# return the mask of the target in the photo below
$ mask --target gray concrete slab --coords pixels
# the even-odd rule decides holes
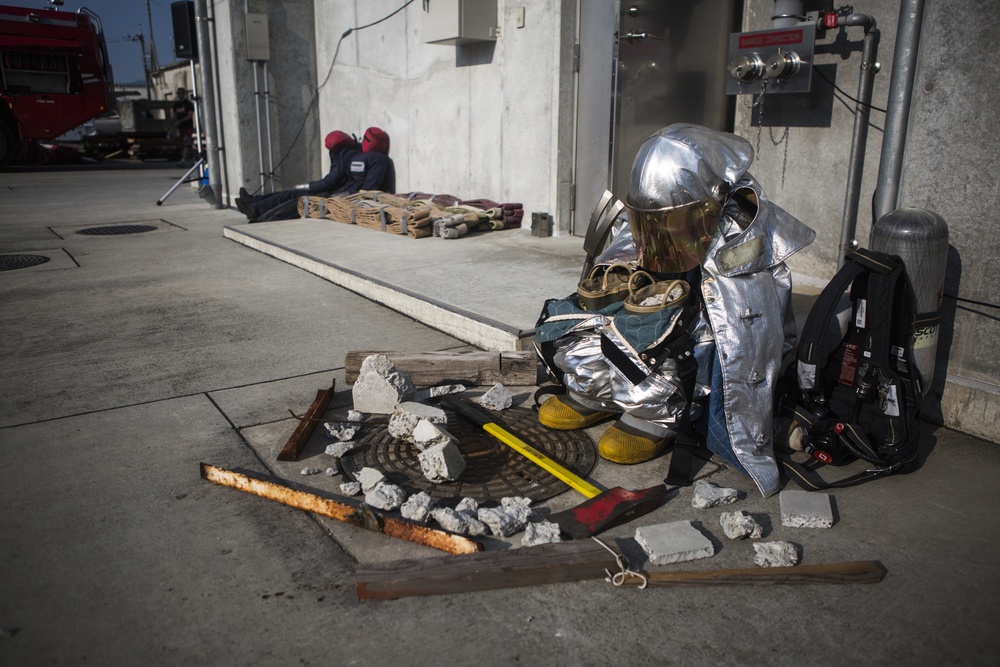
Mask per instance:
[[[720,512],[741,509],[766,518],[763,539],[786,539],[800,546],[805,564],[877,558],[888,571],[882,583],[864,586],[746,587],[622,590],[600,581],[359,604],[352,589],[355,558],[391,560],[414,553],[410,545],[341,525],[338,532],[304,513],[198,479],[197,462],[275,472],[301,483],[301,463],[276,465],[273,457],[296,423],[280,411],[307,407],[318,388],[342,371],[344,352],[354,349],[442,350],[461,346],[460,341],[302,271],[222,238],[223,227],[239,222],[237,213],[210,209],[185,187],[158,209],[154,203],[180,174],[180,169],[147,167],[134,170],[14,170],[3,173],[8,189],[0,198],[0,253],[54,248],[51,227],[163,216],[187,231],[58,243],[76,257],[81,269],[11,274],[0,279],[0,520],[0,663],[136,665],[438,664],[629,665],[690,664],[987,664],[1000,648],[992,620],[1000,613],[1000,515],[997,497],[1000,449],[958,432],[927,426],[923,435],[928,461],[918,473],[833,492],[836,523],[830,530],[810,531],[781,527],[778,499],[762,499],[742,475],[711,462],[699,474],[745,495],[733,506],[693,510],[690,487],[679,491],[643,522],[693,521],[716,539],[717,555],[673,568],[704,569],[751,566],[753,541],[725,541],[718,526]],[[663,480],[670,458],[662,457],[638,467],[599,463],[592,477],[603,485],[643,488]],[[639,567],[647,566],[630,523],[607,534]],[[546,503],[552,511],[576,504],[580,497],[569,491]],[[323,442],[318,434],[306,450],[306,461],[319,460]],[[334,410],[346,408],[347,388],[339,385]],[[338,480],[317,474],[308,483],[335,485]],[[597,438],[606,424],[588,430]]]

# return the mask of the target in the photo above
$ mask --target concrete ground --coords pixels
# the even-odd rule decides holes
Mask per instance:
[[[297,475],[302,465],[323,461],[317,434],[301,464],[277,464],[273,457],[295,425],[286,410],[304,411],[318,390],[336,381],[335,413],[351,402],[342,367],[350,349],[461,350],[468,344],[303,270],[224,238],[223,229],[242,223],[236,211],[212,209],[185,185],[158,207],[154,203],[183,173],[170,165],[109,165],[56,169],[25,169],[0,172],[0,252],[50,257],[44,265],[0,272],[0,576],[0,665],[528,664],[532,665],[791,664],[991,664],[1000,645],[994,626],[1000,607],[999,447],[951,430],[926,426],[923,437],[928,460],[919,472],[833,493],[836,523],[830,530],[783,528],[776,498],[762,499],[742,476],[711,462],[698,474],[743,492],[743,500],[729,508],[691,509],[691,489],[682,489],[659,511],[605,536],[647,568],[631,537],[636,525],[688,519],[713,536],[715,557],[659,569],[700,570],[751,566],[752,545],[726,539],[717,523],[722,509],[744,509],[767,518],[765,539],[787,539],[800,546],[804,564],[877,559],[888,573],[880,584],[867,585],[622,589],[597,581],[379,602],[356,601],[353,572],[358,562],[428,556],[437,552],[324,520],[199,479],[198,462],[270,472],[323,488],[339,480]],[[632,469],[599,464],[594,479],[638,489],[663,479],[668,457]],[[72,230],[114,223],[154,226],[146,234],[82,236]],[[436,249],[430,239],[402,247],[398,258],[427,265]],[[569,491],[547,504],[555,509],[580,501]],[[489,271],[488,255],[471,243],[481,271]],[[443,275],[480,285],[482,277]]]

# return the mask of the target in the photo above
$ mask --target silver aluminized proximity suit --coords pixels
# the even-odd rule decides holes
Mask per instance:
[[[630,225],[596,261],[598,265],[624,261],[654,271],[687,270],[693,287],[700,281],[701,306],[694,323],[687,323],[698,364],[698,378],[693,397],[684,397],[673,361],[651,358],[645,351],[656,346],[648,337],[637,346],[635,336],[624,335],[618,317],[599,313],[555,315],[548,320],[564,318],[553,358],[569,396],[590,409],[624,413],[622,419],[659,435],[676,426],[690,398],[701,413],[701,429],[708,448],[750,476],[764,497],[777,492],[780,480],[773,452],[774,387],[784,358],[795,345],[795,325],[790,305],[791,275],[783,260],[812,242],[815,232],[768,200],[759,184],[746,171],[753,158],[749,142],[734,135],[690,125],[673,125],[654,134],[641,148],[633,170],[627,203]],[[709,200],[721,205],[717,229],[697,237],[664,217],[662,227],[672,226],[673,240],[657,235],[657,214]],[[610,342],[647,376],[640,383],[630,379],[602,352],[602,338],[606,347]],[[697,253],[701,267],[682,264]],[[686,246],[674,254],[669,245]],[[648,218],[637,226],[639,216]],[[665,335],[661,327],[654,335]]]

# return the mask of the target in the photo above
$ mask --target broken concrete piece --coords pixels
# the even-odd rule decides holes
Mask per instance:
[[[449,385],[441,385],[417,389],[412,400],[419,402],[424,402],[430,399],[446,395],[456,394],[464,392],[467,388],[461,384],[453,384]]]
[[[562,542],[559,526],[554,523],[546,521],[535,523],[530,523],[525,527],[524,534],[521,542],[522,546],[534,546],[542,544],[558,542]]]
[[[674,522],[641,527],[636,530],[635,539],[649,557],[650,563],[660,565],[711,557],[715,554],[713,542],[688,521]]]
[[[457,446],[451,443],[432,446],[420,453],[418,457],[424,477],[432,482],[439,483],[456,480],[465,469],[466,463]]]
[[[347,420],[353,422],[360,422],[365,420],[365,416],[361,411],[354,409],[349,409],[347,415]]]
[[[325,429],[330,437],[340,441],[348,441],[354,438],[360,429],[360,427],[356,425],[333,422],[329,422],[325,424]]]
[[[466,534],[473,537],[481,536],[485,536],[489,534],[489,528],[483,523],[473,516],[468,516],[468,527],[466,531]]]
[[[360,482],[350,481],[341,484],[339,488],[342,494],[348,496],[354,496],[359,495],[362,491],[362,487]]]
[[[362,467],[357,474],[357,480],[361,485],[362,490],[367,494],[368,492],[386,481],[385,475],[379,470],[369,467]]]
[[[724,504],[730,504],[736,502],[739,496],[738,490],[729,488],[724,488],[703,480],[698,480],[695,485],[692,501],[692,507],[698,509],[705,509]]]
[[[743,510],[729,512],[723,512],[720,517],[720,523],[726,536],[731,539],[760,538],[763,532],[762,526],[755,520],[751,514]]]
[[[530,507],[532,503],[531,498],[515,496],[513,497],[505,497],[501,499],[501,506],[506,507]]]
[[[388,425],[388,431],[391,436],[408,442],[413,442],[413,433],[419,422],[424,420],[436,425],[442,425],[447,424],[447,416],[443,409],[409,401],[398,404],[394,407]]]
[[[339,470],[335,467],[329,467],[325,470],[325,474],[328,476],[336,476],[339,474]]]
[[[338,441],[326,447],[325,452],[328,455],[340,458],[360,447],[361,443],[354,441],[348,441],[340,442]]]
[[[314,475],[323,472],[323,468],[311,467],[306,467],[301,470],[301,475]]]
[[[432,510],[430,513],[433,519],[444,529],[459,534],[465,534],[469,527],[469,517],[462,513],[457,512],[451,508],[438,508]]]
[[[507,537],[524,530],[530,516],[530,508],[494,507],[492,508],[479,508],[478,513],[478,519],[489,527],[494,535]]]
[[[354,409],[361,412],[380,414],[390,414],[399,403],[406,401],[414,394],[415,388],[408,375],[395,370],[393,363],[384,354],[375,354],[369,356],[362,362],[357,380],[352,387]]]
[[[394,510],[400,507],[406,499],[406,492],[400,487],[396,485],[388,483],[381,483],[376,486],[365,494],[365,502],[373,507],[384,510]]]
[[[483,407],[494,410],[503,410],[511,407],[514,398],[502,384],[497,383],[481,396],[473,400]]]
[[[416,447],[422,451],[432,446],[439,444],[458,444],[458,440],[446,430],[444,428],[425,419],[421,419],[414,428],[411,435],[411,440]]]
[[[436,501],[429,495],[422,491],[409,497],[400,507],[400,512],[404,518],[417,522],[424,523],[429,519],[431,512],[436,506]]]
[[[479,506],[478,502],[475,499],[466,497],[461,499],[454,509],[458,512],[464,513],[473,517],[477,517]]]
[[[758,542],[753,544],[755,552],[754,563],[761,567],[785,567],[797,565],[799,561],[798,550],[794,544],[786,541],[773,541],[769,542]]]
[[[831,502],[829,494],[805,491],[787,490],[780,493],[780,508],[782,525],[787,527],[806,528],[830,528],[833,524],[833,515]]]

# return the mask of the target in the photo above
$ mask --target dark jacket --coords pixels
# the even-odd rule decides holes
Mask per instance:
[[[361,190],[378,190],[392,194],[395,190],[395,173],[393,161],[390,157],[383,153],[373,151],[356,154],[350,164],[348,191],[353,194]]]
[[[309,182],[308,194],[318,194],[338,192],[347,189],[350,179],[350,166],[357,156],[361,155],[360,145],[355,144],[344,148],[336,152],[330,151],[331,168],[327,174],[321,179]]]

